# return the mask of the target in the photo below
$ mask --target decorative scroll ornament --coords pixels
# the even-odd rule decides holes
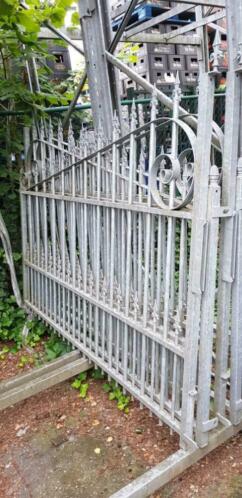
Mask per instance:
[[[178,119],[174,121],[186,134],[191,145],[191,147],[186,149],[177,157],[163,152],[156,157],[149,174],[150,185],[150,189],[153,199],[157,205],[164,209],[170,209],[175,210],[183,208],[191,202],[193,197],[194,185],[193,175],[194,169],[194,158],[195,134],[187,124]],[[175,191],[172,208],[170,205],[170,189],[174,187],[175,184],[174,193]],[[173,118],[170,122],[174,122]]]

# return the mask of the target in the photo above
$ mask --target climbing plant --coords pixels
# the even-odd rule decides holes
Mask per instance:
[[[66,12],[74,0],[27,0],[23,2],[16,0],[1,0],[0,5],[0,110],[1,114],[0,125],[0,211],[2,215],[2,226],[6,225],[10,237],[12,248],[15,254],[20,254],[21,248],[19,189],[19,181],[21,169],[23,165],[23,126],[31,126],[33,112],[37,115],[42,112],[44,107],[52,105],[67,104],[71,97],[70,92],[59,91],[58,86],[51,82],[48,74],[49,70],[46,64],[46,58],[49,57],[47,43],[39,40],[39,34],[41,27],[48,21],[57,28],[63,25]],[[1,269],[0,284],[0,294],[9,292],[9,274],[5,263],[0,259]],[[37,68],[40,85],[38,92],[33,92],[27,75],[33,70],[33,58],[37,63]],[[21,257],[15,257],[18,277],[21,277]]]

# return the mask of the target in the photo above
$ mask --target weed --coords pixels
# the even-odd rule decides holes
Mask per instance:
[[[33,357],[25,356],[27,355],[22,355],[18,364],[19,369],[20,368],[24,368],[24,366],[28,365],[32,365],[36,362],[35,361]]]
[[[104,380],[105,378],[105,373],[99,368],[97,368],[92,370],[92,374],[91,374],[93,379],[98,380]]]
[[[7,354],[10,350],[8,346],[4,346],[0,352],[0,360],[3,361],[5,360]]]
[[[56,333],[52,332],[49,338],[45,343],[44,345],[45,351],[45,358],[47,361],[51,361],[71,351],[71,346],[63,340],[59,338],[56,334]]]
[[[118,386],[115,382],[116,381],[111,381],[111,382],[103,384],[103,390],[107,393],[109,393],[109,399],[112,400],[116,400],[118,409],[122,411],[127,414],[129,413],[129,409],[128,406],[130,402],[130,396],[123,395],[122,388]]]
[[[11,352],[17,352],[22,347],[23,341],[22,333],[24,325],[28,328],[28,334],[24,343],[34,347],[40,342],[41,338],[46,334],[47,330],[46,326],[43,323],[36,319],[28,320],[25,311],[17,306],[14,295],[1,300],[0,305],[0,340],[5,341],[13,341],[15,345],[11,348]]]
[[[87,380],[87,376],[86,372],[83,372],[79,374],[72,383],[71,385],[74,389],[78,389],[79,390],[79,394],[81,398],[86,398],[89,386],[90,385],[86,382],[85,381]]]

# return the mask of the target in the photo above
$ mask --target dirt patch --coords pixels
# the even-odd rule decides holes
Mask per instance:
[[[44,363],[44,339],[38,344],[36,345],[34,349],[27,346],[20,349],[20,350],[13,353],[11,349],[15,347],[13,342],[0,342],[0,381],[4,380],[17,375],[28,371],[35,367]],[[10,350],[8,352],[4,352],[6,347]]]
[[[103,381],[95,381],[91,379],[88,398],[84,400],[80,399],[77,392],[71,386],[69,381],[55,387],[2,412],[0,424],[0,496],[41,498],[47,496],[64,498],[109,496],[115,491],[169,455],[178,448],[178,439],[176,435],[170,436],[168,427],[160,427],[156,419],[150,416],[148,410],[140,410],[138,403],[131,403],[129,415],[119,412],[114,402],[109,400],[102,388]]]
[[[0,498],[40,498],[44,497],[59,498],[85,498],[106,497],[170,455],[178,449],[180,439],[165,426],[160,426],[156,418],[150,416],[148,410],[140,408],[137,402],[131,402],[129,414],[124,413],[117,409],[116,402],[108,400],[108,394],[103,391],[103,381],[89,379],[89,390],[87,399],[81,399],[77,391],[72,388],[70,381],[61,384],[3,411],[0,420]],[[153,496],[155,498],[238,498],[242,497],[242,433],[223,445]]]

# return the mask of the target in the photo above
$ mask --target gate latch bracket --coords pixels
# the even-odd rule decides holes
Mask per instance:
[[[229,218],[233,216],[234,215],[234,211],[230,208],[225,206],[218,206],[220,207],[213,208],[212,214],[212,218]]]

